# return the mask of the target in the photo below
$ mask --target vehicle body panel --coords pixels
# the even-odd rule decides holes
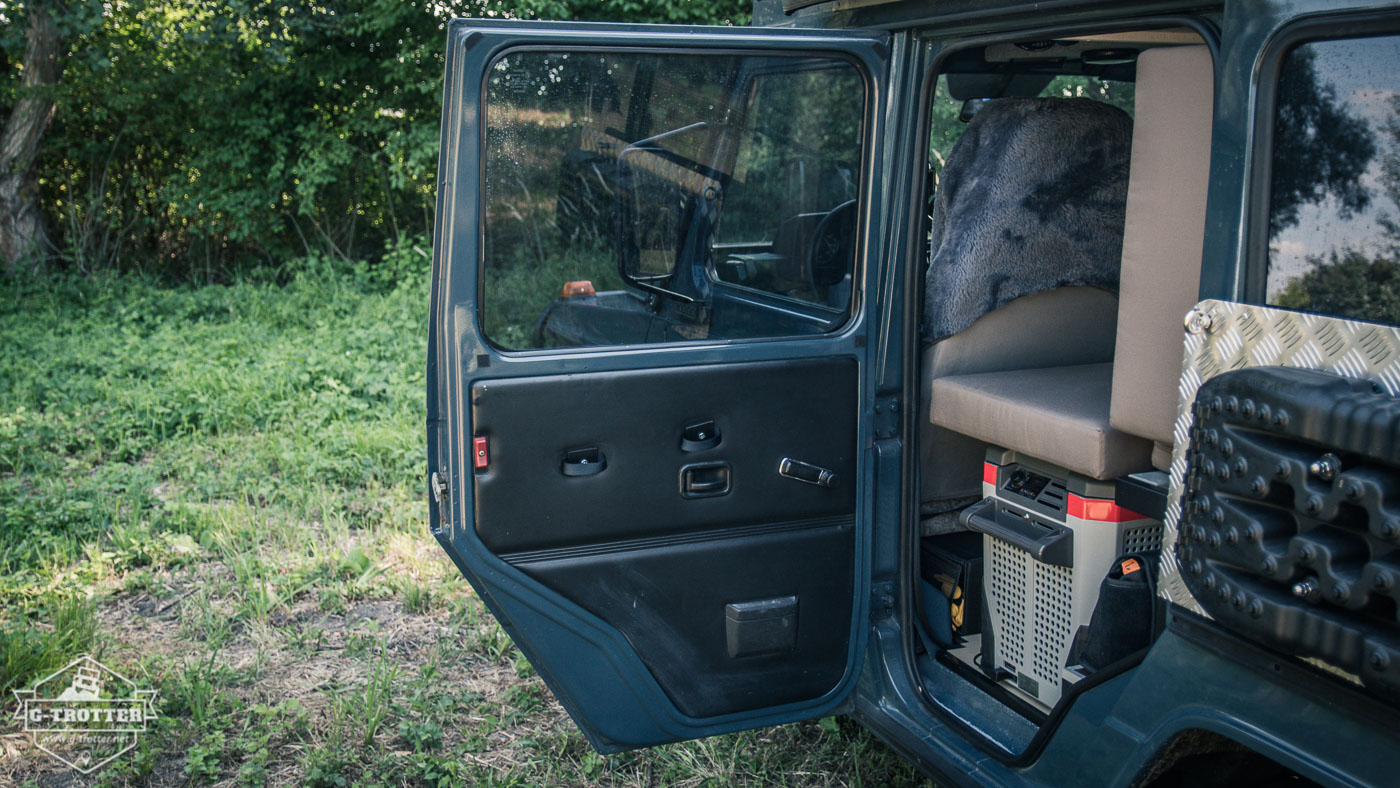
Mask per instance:
[[[886,45],[882,35],[865,33],[782,33],[751,29],[462,21],[451,26],[432,303],[429,369],[429,469],[439,493],[430,505],[434,534],[599,750],[609,751],[828,714],[848,701],[863,651],[867,561],[872,464],[869,447],[871,422],[858,416],[871,402],[868,336],[881,327],[881,315],[863,310],[864,292],[876,289],[882,269],[860,265],[852,318],[836,333],[771,341],[710,342],[506,353],[490,344],[478,320],[482,214],[478,191],[483,163],[479,133],[484,84],[477,79],[503,52],[520,46],[651,51],[671,46],[693,51],[831,52],[861,63],[869,99],[862,198],[865,216],[881,215],[882,171],[873,153],[882,149]],[[527,395],[567,396],[571,385],[612,375],[652,382],[716,364],[753,364],[792,371],[807,363],[831,364],[844,358],[847,369],[832,385],[844,400],[861,406],[839,405],[847,445],[856,452],[826,461],[848,466],[843,482],[850,519],[824,539],[844,539],[848,578],[842,604],[839,668],[825,691],[773,695],[765,705],[719,704],[734,711],[715,713],[698,693],[669,695],[655,677],[677,681],[686,663],[672,659],[669,670],[644,664],[632,639],[600,616],[597,597],[590,606],[588,588],[553,574],[554,588],[538,579],[549,571],[547,560],[513,564],[501,555],[546,546],[532,535],[516,541],[509,522],[483,534],[474,526],[479,482],[495,474],[524,474],[529,449],[514,454],[520,415],[510,416],[508,433],[489,435],[490,469],[478,478],[472,458],[478,419],[500,419],[481,410],[492,388],[515,387]],[[649,427],[644,396],[612,426],[589,411],[540,413],[529,440],[596,441],[613,466],[595,478],[613,478],[628,466],[625,445],[636,444]],[[713,530],[731,522],[720,512],[695,521],[716,561],[729,539]],[[675,419],[723,418],[673,392]],[[632,550],[614,543],[646,537],[646,530],[579,536],[590,544],[611,539],[607,551]],[[528,479],[488,505],[508,513],[511,496],[553,495],[530,489]],[[733,494],[717,501],[736,500],[754,480],[743,476],[749,459],[737,458]],[[753,392],[733,385],[713,410],[729,412]],[[756,425],[723,446],[765,457],[767,449],[742,449],[741,438],[762,437]],[[802,437],[787,428],[783,451],[804,452]],[[788,481],[789,495],[820,494],[823,490]],[[746,522],[771,523],[771,514],[749,512]],[[646,389],[623,383],[613,387],[634,397]],[[633,555],[624,572],[640,567],[645,551]],[[774,390],[763,396],[777,408],[784,394]],[[672,540],[664,548],[683,554],[685,542]],[[737,602],[747,591],[719,577],[718,586],[734,585]],[[724,429],[745,430],[739,413]],[[658,520],[663,533],[676,525]],[[751,509],[763,496],[749,494]],[[862,248],[860,260],[877,256]],[[674,495],[673,477],[665,486]]]
[[[471,489],[460,477],[468,461],[448,434],[467,418],[463,402],[471,380],[811,359],[831,354],[859,360],[859,490],[854,528],[852,666],[861,666],[826,696],[780,708],[705,720],[677,713],[618,632],[571,601],[531,583],[510,565],[471,542],[471,502],[461,495],[431,510],[437,535],[498,616],[572,713],[602,750],[629,747],[847,710],[921,768],[953,784],[1042,785],[1138,785],[1183,734],[1200,730],[1232,740],[1312,780],[1331,785],[1388,785],[1400,754],[1396,711],[1375,702],[1346,680],[1282,659],[1181,608],[1168,608],[1165,629],[1139,663],[1084,690],[1019,754],[977,739],[951,709],[979,702],[977,691],[954,683],[929,685],[919,675],[911,555],[918,551],[916,439],[920,299],[923,213],[920,137],[928,115],[925,80],[942,52],[981,35],[1035,38],[1053,30],[1133,23],[1190,14],[1202,30],[1218,32],[1211,173],[1200,298],[1262,303],[1262,262],[1267,240],[1258,227],[1269,152],[1260,132],[1274,111],[1266,100],[1282,49],[1304,31],[1394,31],[1400,24],[1395,4],[1283,0],[1274,3],[1096,2],[1002,3],[788,3],[760,0],[754,21],[773,30],[807,28],[810,40],[772,40],[775,47],[821,46],[822,31],[856,28],[887,32],[864,56],[879,97],[874,144],[864,182],[856,304],[851,322],[835,336],[744,342],[571,350],[535,356],[498,353],[479,334],[470,264],[434,280],[434,343],[430,348],[430,414],[443,414],[429,427],[431,471],[448,473],[453,491]],[[759,33],[653,27],[529,26],[554,41],[616,47],[635,45],[634,33],[660,46],[764,46]],[[475,207],[446,187],[440,200],[439,258],[456,260],[479,242]],[[466,177],[472,168],[465,107],[449,97],[444,134],[443,178]],[[469,32],[465,46],[509,46],[507,31],[524,37],[527,28],[505,25],[499,37]],[[463,54],[449,51],[449,73],[461,74]],[[618,676],[615,682],[587,682],[589,675]],[[569,664],[568,676],[552,674],[549,666]]]

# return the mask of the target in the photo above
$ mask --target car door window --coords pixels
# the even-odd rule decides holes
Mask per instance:
[[[755,76],[743,122],[736,135],[738,148],[714,247],[714,271],[718,280],[843,310],[848,302],[855,201],[859,179],[859,140],[862,110],[860,77],[853,68],[842,64],[815,62],[808,69]]]
[[[484,208],[481,313],[485,336],[506,351],[572,345],[625,345],[700,339],[739,339],[819,334],[844,324],[849,308],[866,96],[864,80],[853,64],[835,57],[800,57],[524,50],[505,53],[489,68],[485,88]],[[733,295],[734,286],[801,302],[800,308]]]
[[[1292,49],[1283,61],[1275,101],[1272,150],[1266,304],[1368,321],[1400,323],[1400,36],[1379,36],[1309,42]]]

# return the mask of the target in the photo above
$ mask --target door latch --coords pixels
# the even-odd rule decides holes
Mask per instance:
[[[712,448],[719,445],[721,438],[718,428],[713,420],[707,420],[689,425],[684,428],[680,444],[681,450],[685,452],[696,452]]]
[[[837,475],[833,472],[815,465],[783,457],[779,464],[778,473],[784,477],[826,488],[833,488],[837,481]]]
[[[602,472],[607,467],[606,458],[597,448],[587,448],[568,451],[561,466],[561,473],[565,476],[577,477],[594,475]]]
[[[438,472],[432,472],[430,478],[430,488],[435,502],[441,505],[449,498],[449,488],[445,479],[440,476]]]

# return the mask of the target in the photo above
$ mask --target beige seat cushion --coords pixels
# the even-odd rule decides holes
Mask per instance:
[[[1120,285],[1120,303],[1110,419],[1112,427],[1159,442],[1153,465],[1164,469],[1169,461],[1183,356],[1183,318],[1198,299],[1208,183],[1213,99],[1213,66],[1207,47],[1152,48],[1140,56],[1137,69],[1135,124],[1127,203]]]
[[[942,376],[1102,362],[1112,360],[1118,309],[1117,295],[1094,287],[1066,287],[1020,298],[979,318],[970,328],[924,348],[921,364],[921,426],[919,440],[921,460],[921,494],[924,501],[980,495],[985,443],[932,424],[930,389],[932,380]]]
[[[1016,450],[1085,475],[1104,480],[1150,468],[1151,442],[1117,430],[1109,425],[1109,403],[1113,364],[1104,363],[942,377],[934,380],[931,389],[933,423],[1000,447]]]

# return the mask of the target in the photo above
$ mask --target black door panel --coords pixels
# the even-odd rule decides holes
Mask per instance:
[[[639,548],[632,542],[615,543],[604,549],[551,551],[506,557],[521,570],[616,627],[627,639],[678,709],[692,717],[708,717],[819,697],[836,686],[846,669],[853,587],[853,517],[827,519],[716,532],[704,540],[647,540],[672,543]],[[726,621],[729,604],[796,597],[795,613],[785,621]],[[757,629],[759,637],[791,631],[791,639],[757,653],[730,657],[731,644],[743,635],[743,627]]]
[[[708,529],[854,515],[857,364],[849,358],[796,362],[773,362],[484,381],[472,386],[473,435],[486,438],[487,466],[475,472],[475,522],[479,538],[497,554],[574,546]],[[779,463],[788,458],[830,470],[837,478],[832,488],[809,484],[779,475]],[[687,451],[682,444],[686,427],[712,420],[720,438],[716,446]],[[723,493],[717,485],[719,464],[728,464]],[[687,479],[700,488],[685,492]]]
[[[476,531],[484,544],[503,559],[620,631],[679,711],[694,717],[710,717],[820,697],[838,685],[846,670],[852,613],[856,471],[857,366],[853,359],[829,359],[738,364],[476,382],[472,389],[474,436],[486,439],[486,466],[475,473]],[[779,473],[786,460],[810,464],[834,476],[829,486]]]

